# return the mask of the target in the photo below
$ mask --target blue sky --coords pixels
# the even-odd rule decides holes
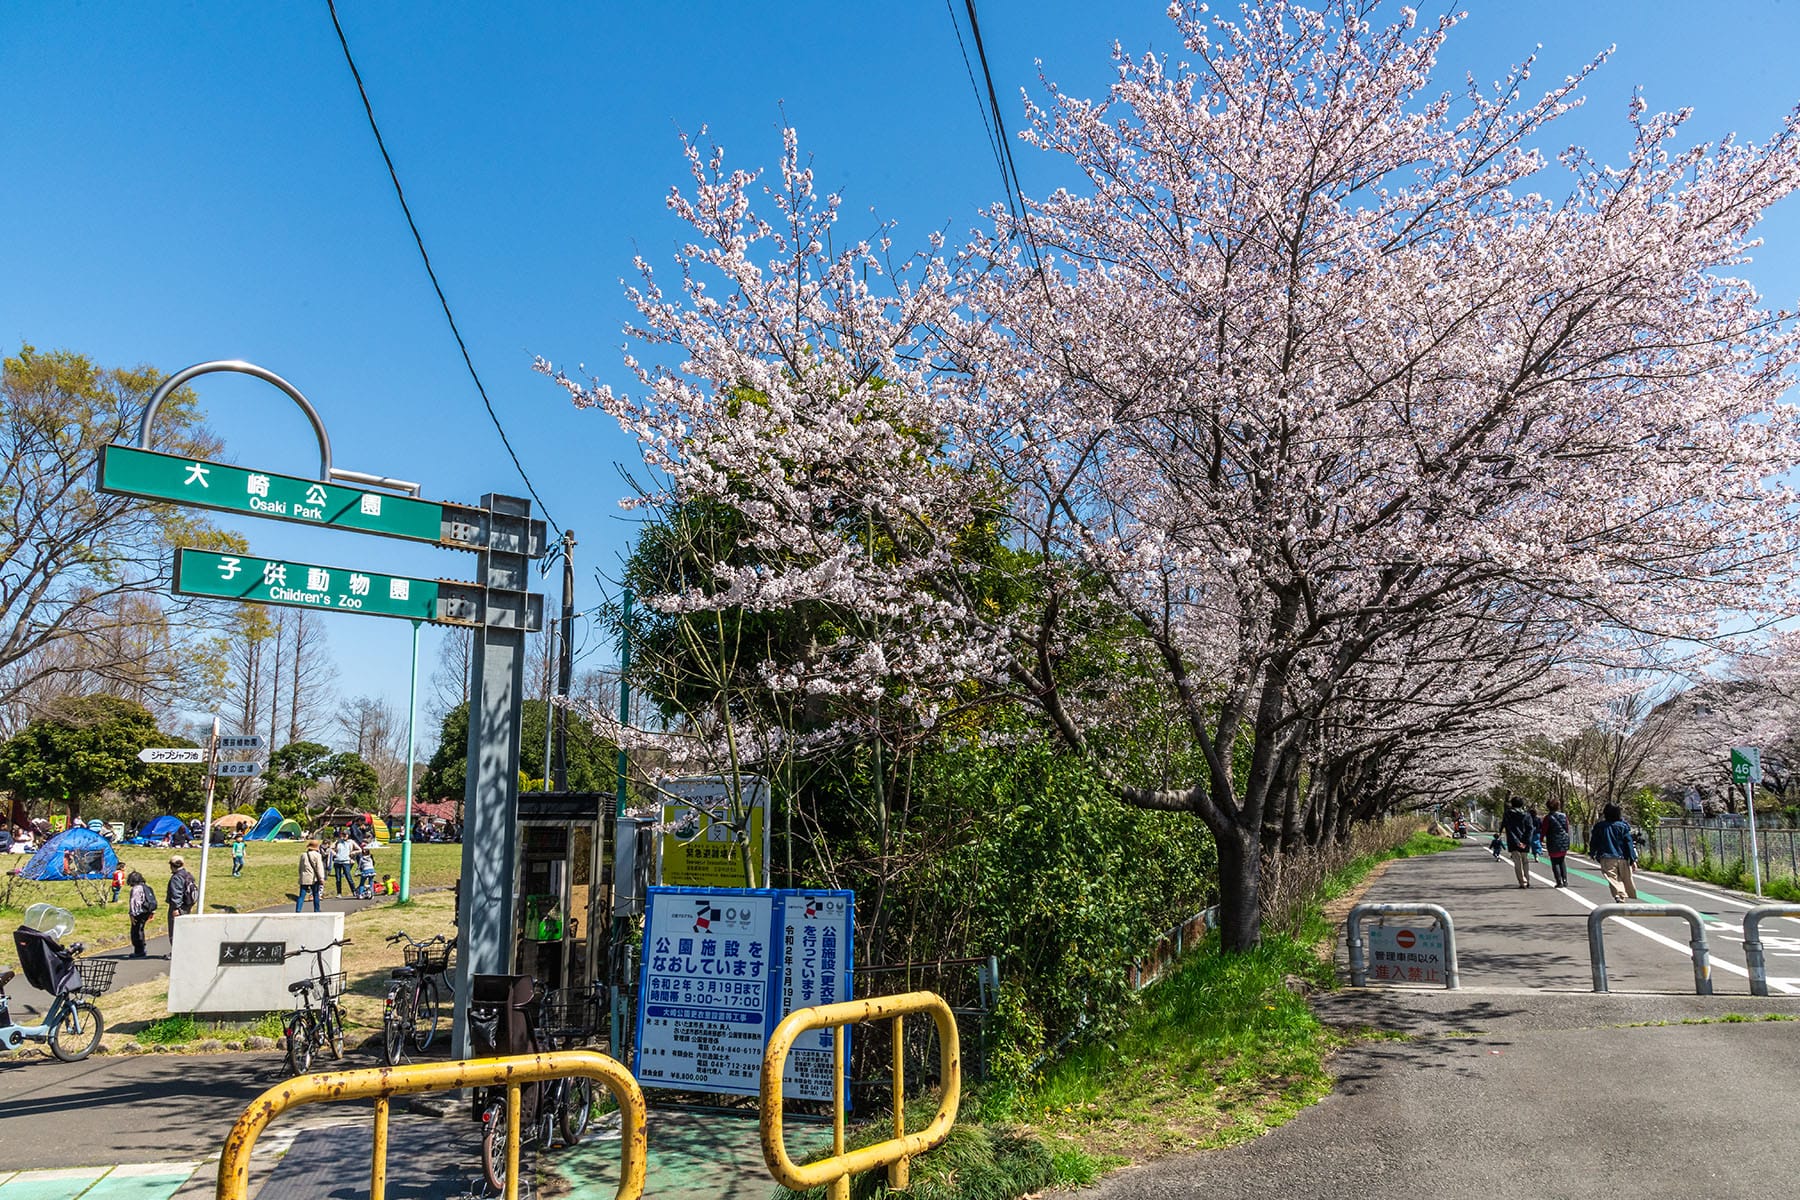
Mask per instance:
[[[881,217],[899,222],[897,245],[910,248],[941,227],[955,240],[1001,192],[948,12],[939,0],[892,3],[435,5],[346,1],[339,10],[404,185],[477,366],[552,517],[578,531],[579,604],[597,600],[596,570],[613,576],[630,540],[615,463],[635,462],[635,450],[602,415],[573,411],[561,391],[529,370],[534,353],[625,383],[618,352],[633,254],[666,264],[679,233],[663,207],[667,189],[684,175],[677,134],[707,125],[738,165],[774,164],[784,122],[796,126],[824,185],[845,192],[853,232]],[[249,358],[291,379],[323,413],[339,466],[421,481],[426,498],[474,501],[487,490],[524,494],[461,363],[396,203],[322,0],[287,4],[10,3],[0,17],[0,347],[74,348],[105,364],[150,363],[168,371],[208,358]],[[1475,2],[1440,65],[1449,86],[1467,70],[1488,81],[1543,43],[1537,80],[1548,85],[1612,42],[1619,51],[1557,136],[1618,158],[1626,97],[1641,84],[1653,109],[1696,106],[1695,135],[1766,137],[1800,97],[1800,3],[1736,0],[1729,4]],[[1110,79],[1109,45],[1178,50],[1161,3],[987,0],[978,7],[1003,106],[1016,130],[1022,86],[1037,94],[1035,59],[1068,91],[1096,95]],[[199,383],[209,419],[240,464],[309,475],[317,459],[301,414],[266,386],[215,375]],[[416,575],[470,577],[472,557],[384,540],[249,520],[241,526],[257,554]],[[328,616],[341,694],[406,699],[409,631],[404,622]],[[1800,298],[1800,221],[1791,203],[1764,227],[1769,244],[1750,274],[1774,304]],[[1028,192],[1059,182],[1053,164],[1023,152],[1018,163]],[[586,635],[592,667],[612,663],[613,652]]]

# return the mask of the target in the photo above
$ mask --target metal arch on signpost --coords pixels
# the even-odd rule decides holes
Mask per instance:
[[[161,406],[174,391],[190,380],[206,374],[226,372],[248,375],[272,384],[288,396],[300,407],[314,430],[320,450],[319,480],[326,483],[340,481],[377,487],[418,496],[422,488],[417,483],[333,467],[330,440],[321,417],[299,389],[273,371],[243,360],[217,360],[189,366],[171,375],[154,392],[140,421],[138,436],[138,448],[150,451],[154,420]]]

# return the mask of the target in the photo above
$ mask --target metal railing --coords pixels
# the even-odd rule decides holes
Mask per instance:
[[[1611,903],[1601,905],[1590,911],[1587,918],[1587,926],[1594,991],[1598,993],[1610,991],[1605,954],[1602,926],[1607,919],[1615,917],[1673,917],[1687,920],[1691,929],[1690,947],[1697,995],[1713,995],[1709,950],[1704,923],[1698,911],[1689,906],[1640,903]]]
[[[1649,830],[1649,847],[1656,858],[1695,867],[1707,864],[1723,868],[1740,861],[1748,864],[1751,856],[1748,829],[1720,824],[1665,822]],[[1780,827],[1759,829],[1757,856],[1764,881],[1781,877],[1800,878],[1800,830]],[[1771,816],[1759,805],[1759,823]]]
[[[829,1200],[849,1200],[851,1174],[886,1166],[889,1188],[904,1189],[909,1185],[909,1159],[936,1147],[947,1138],[960,1103],[960,1064],[955,1016],[941,997],[927,991],[797,1009],[778,1024],[767,1042],[761,1075],[762,1141],[765,1162],[776,1181],[793,1190],[827,1186]],[[833,1030],[833,1139],[831,1156],[806,1164],[796,1164],[788,1154],[784,1140],[782,1083],[787,1055],[802,1033],[828,1028]],[[845,1099],[844,1026],[892,1019],[894,1137],[853,1151],[845,1150]],[[935,1021],[939,1046],[942,1093],[937,1113],[923,1130],[909,1134],[905,1130],[903,1017],[928,1012]]]
[[[1366,986],[1367,969],[1362,924],[1364,918],[1370,916],[1423,916],[1432,918],[1444,933],[1445,984],[1446,990],[1458,990],[1460,985],[1454,926],[1449,913],[1442,906],[1419,903],[1358,903],[1350,909],[1346,920],[1352,986]]]
[[[1762,920],[1768,917],[1800,917],[1800,904],[1764,904],[1749,909],[1743,916],[1743,946],[1745,953],[1751,994],[1759,996],[1769,995],[1765,955],[1759,935],[1759,927]]]
[[[593,1050],[573,1050],[538,1054],[355,1070],[299,1076],[268,1089],[245,1109],[227,1138],[219,1164],[216,1200],[245,1200],[249,1193],[250,1158],[257,1138],[274,1119],[288,1109],[307,1103],[375,1098],[370,1200],[384,1200],[390,1100],[395,1096],[478,1087],[506,1086],[508,1105],[506,1200],[516,1200],[519,1189],[520,1089],[523,1084],[579,1076],[605,1084],[618,1102],[621,1119],[621,1177],[615,1200],[637,1200],[643,1193],[646,1165],[645,1100],[634,1078],[622,1064]]]

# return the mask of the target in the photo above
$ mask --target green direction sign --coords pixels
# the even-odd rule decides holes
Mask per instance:
[[[434,543],[442,541],[444,505],[407,497],[137,449],[119,444],[102,448],[98,484],[101,491],[230,512]]]
[[[439,586],[438,582],[366,571],[181,548],[177,550],[173,590],[178,594],[429,621],[439,619]]]
[[[1730,754],[1730,761],[1733,783],[1740,785],[1747,783],[1761,785],[1762,775],[1760,764],[1760,752],[1758,747],[1732,747]]]

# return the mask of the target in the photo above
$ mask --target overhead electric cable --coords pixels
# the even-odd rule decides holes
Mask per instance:
[[[483,385],[434,269],[380,130],[362,77],[354,59],[335,7],[335,0],[327,0],[328,9],[347,64],[352,72],[368,120],[416,246],[469,374],[501,441],[527,490],[552,529],[560,536],[561,529],[533,484],[511,442]]]
[[[952,0],[945,0],[947,14],[951,19],[966,73],[977,101],[978,110],[995,164],[1002,176],[1004,185],[1011,188],[1000,146],[997,140],[989,113],[989,102],[983,95],[981,86],[975,79],[973,67],[969,60],[960,22],[957,17]]]
[[[1006,130],[1005,121],[998,99],[979,26],[974,0],[965,0],[965,7],[981,67],[1000,149],[1004,162],[1002,167],[1003,181],[1007,188],[1009,210],[1018,229],[1023,232],[1027,247],[1032,257],[1036,275],[1047,304],[1054,310],[1055,301],[1049,289],[1042,255],[1028,217],[1028,209]]]

